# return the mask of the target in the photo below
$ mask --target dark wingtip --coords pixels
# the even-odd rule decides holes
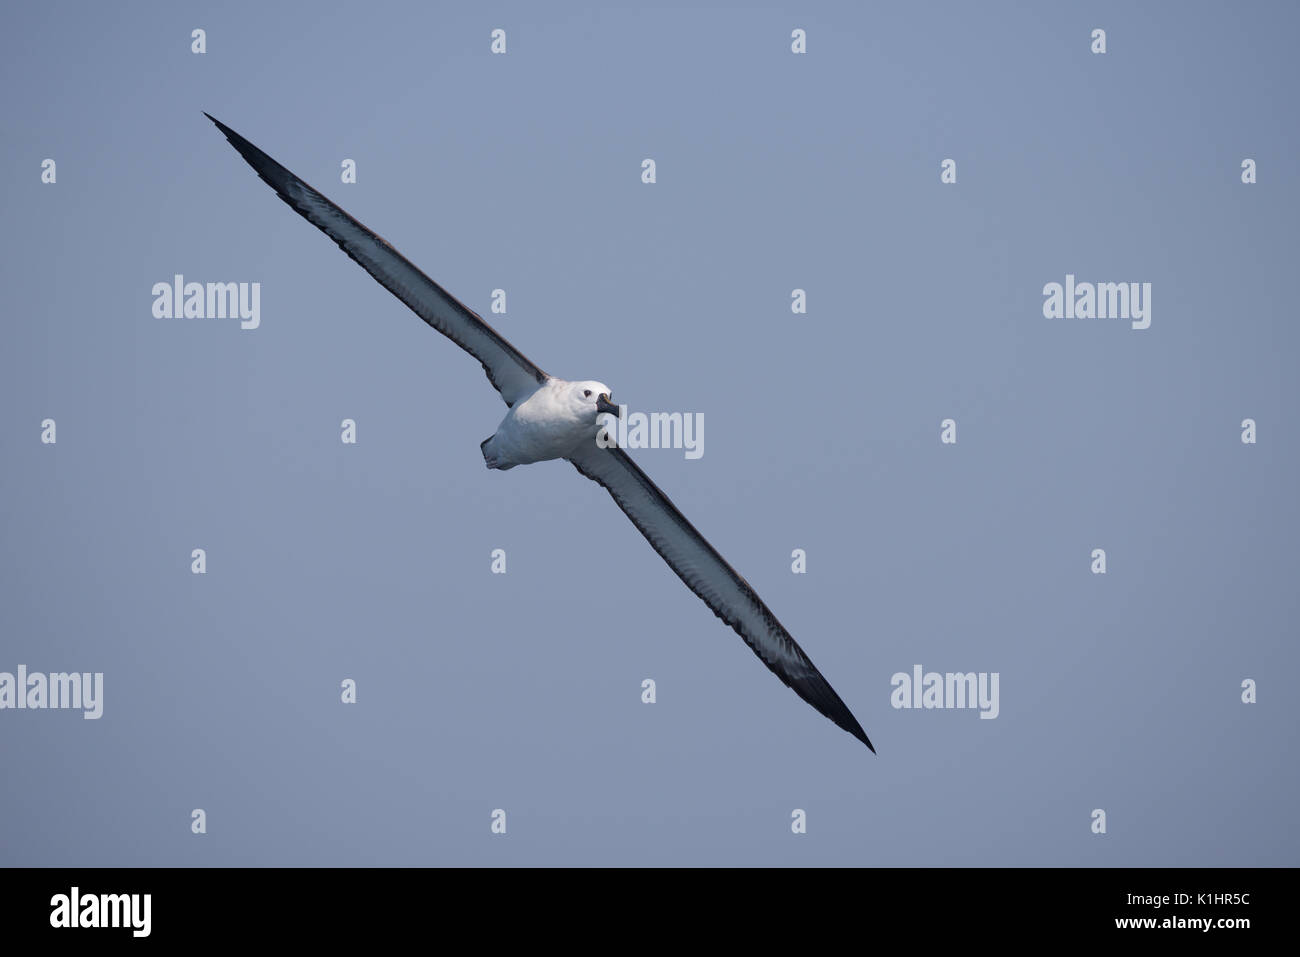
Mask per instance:
[[[846,729],[856,738],[864,743],[873,754],[876,754],[876,750],[865,732],[855,720],[854,727]]]
[[[208,118],[237,150],[244,154],[244,144],[251,146],[246,140],[232,129],[205,111],[203,111],[203,115]]]
[[[777,672],[796,693],[800,697],[836,725],[867,746],[872,753],[876,753],[874,746],[858,721],[847,706],[821,674],[809,661],[810,672],[792,681]]]
[[[844,703],[833,691],[827,683],[825,688],[833,697],[837,707],[822,712],[841,728],[860,741],[875,755],[876,750],[863,728]]]
[[[204,114],[236,148],[243,154],[245,145],[252,146],[251,144],[236,132],[225,124],[218,120],[204,110]]]
[[[302,181],[291,172],[234,130],[204,111],[204,115],[211,120],[228,141],[263,180],[302,215],[307,215],[295,205],[288,192],[289,188],[294,184],[310,189],[309,185]]]

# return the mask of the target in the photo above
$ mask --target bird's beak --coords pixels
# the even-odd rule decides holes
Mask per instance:
[[[598,413],[606,413],[611,414],[617,417],[620,413],[620,409],[618,405],[614,404],[610,401],[610,395],[607,393],[599,396],[596,407]]]

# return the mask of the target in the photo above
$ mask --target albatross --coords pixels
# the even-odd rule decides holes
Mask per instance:
[[[746,580],[736,572],[607,433],[601,434],[600,414],[620,415],[609,387],[598,381],[567,381],[547,374],[477,315],[413,265],[390,244],[242,136],[204,112],[242,157],[287,205],[331,238],[345,253],[429,325],[476,358],[509,409],[494,434],[480,445],[488,469],[504,470],[545,460],[566,459],[584,476],[601,485],[673,571],[720,619],[735,630],[765,665],[806,703],[876,752],[864,730],[835,691]]]

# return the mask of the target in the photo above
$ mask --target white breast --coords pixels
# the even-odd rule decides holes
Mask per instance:
[[[576,414],[563,395],[569,383],[552,378],[538,388],[531,396],[513,406],[502,421],[491,443],[491,452],[505,465],[512,466],[559,458],[568,454],[582,441],[594,435],[595,427]]]

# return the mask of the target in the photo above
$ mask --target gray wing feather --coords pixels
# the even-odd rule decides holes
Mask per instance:
[[[480,361],[490,381],[509,406],[528,395],[549,377],[484,321],[406,259],[387,242],[239,134],[205,113],[253,169],[289,206],[332,238],[343,251],[422,319]]]
[[[875,751],[862,727],[813,663],[749,585],[719,554],[621,448],[601,448],[593,442],[584,444],[567,459],[585,476],[601,485],[681,580],[722,620],[730,625],[773,673],[813,708]]]

